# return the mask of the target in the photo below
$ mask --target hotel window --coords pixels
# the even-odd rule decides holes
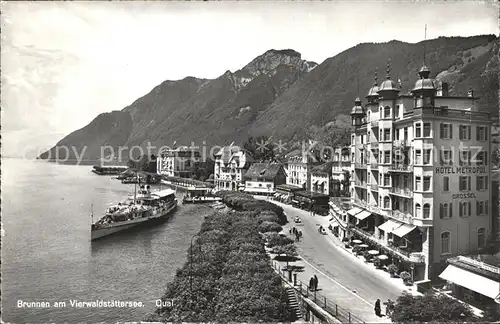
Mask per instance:
[[[399,129],[395,129],[394,132],[395,140],[399,140],[400,138],[400,131]]]
[[[459,191],[470,191],[471,189],[471,180],[470,176],[460,176],[459,179]]]
[[[425,205],[424,203],[423,212],[423,218],[426,219],[430,218],[430,205],[426,203]]]
[[[459,205],[459,216],[462,217],[466,217],[471,216],[471,203],[469,202],[460,202]]]
[[[478,248],[483,248],[485,245],[486,237],[485,232],[485,228],[480,228],[477,230],[478,240]]]
[[[417,218],[421,218],[421,208],[420,204],[417,203],[415,207],[415,217]]]
[[[390,164],[391,162],[391,158],[390,153],[392,152],[388,151],[384,151],[384,163],[386,164]]]
[[[450,232],[443,232],[441,235],[441,254],[449,254],[451,250],[450,247],[451,246],[450,241]]]
[[[477,216],[482,216],[484,213],[484,202],[482,201],[476,201],[476,212]]]
[[[421,178],[422,177],[418,176],[416,177],[415,178],[415,191],[420,191],[421,189]]]
[[[443,139],[451,139],[452,137],[452,125],[447,123],[441,123],[440,126],[440,138]]]
[[[431,137],[431,123],[424,123],[423,126],[423,136],[426,137]]]
[[[442,204],[440,204],[440,218],[443,219],[451,218],[452,216],[452,204],[444,203]]]
[[[391,129],[389,128],[385,129],[384,128],[384,133],[383,140],[386,141],[391,141]]]
[[[381,106],[379,109],[380,119],[383,119],[383,109]]]
[[[475,159],[476,165],[480,166],[484,165],[485,167],[487,164],[487,155],[485,151],[479,151],[476,155]]]
[[[432,149],[425,149],[424,152],[424,159],[423,163],[426,165],[432,164],[431,163],[431,155]]]
[[[444,177],[443,178],[443,191],[448,192],[449,190],[449,178],[450,177],[446,176]]]
[[[395,118],[399,118],[400,112],[400,105],[396,105],[395,111],[394,112]]]
[[[485,201],[484,208],[484,214],[487,215],[489,214],[489,208],[488,201]]]
[[[390,199],[387,195],[386,198],[385,196],[383,201],[384,205],[384,208],[388,209],[389,207],[390,209]]]
[[[403,186],[405,189],[409,187],[409,182],[408,184],[409,180],[408,182],[409,179],[407,175],[404,175],[403,178]]]
[[[355,137],[354,133],[351,137],[351,144],[354,145],[355,145]]]
[[[431,189],[431,177],[425,176],[424,175],[423,182],[424,186],[423,191],[430,191]]]
[[[388,106],[387,105],[384,109],[384,118],[390,118],[391,116],[391,108]]]
[[[415,164],[419,165],[422,164],[422,151],[420,149],[416,149],[418,150],[415,150]]]
[[[479,141],[486,141],[488,137],[487,131],[487,127],[481,126],[477,126],[476,129],[476,139]]]
[[[449,149],[441,149],[440,155],[441,165],[451,165],[452,163],[452,151]]]
[[[384,186],[390,186],[390,175],[388,174],[384,174]]]
[[[487,190],[488,188],[488,177],[486,176],[477,176],[476,179],[476,190]]]
[[[415,126],[415,137],[417,138],[421,137],[422,133],[421,135],[421,123],[416,123]]]
[[[471,151],[466,150],[462,150],[460,153],[459,158],[459,165],[470,165],[471,157]]]
[[[459,139],[462,140],[470,140],[471,138],[471,126],[467,125],[460,125],[459,128]]]
[[[408,201],[409,200],[405,199],[403,205],[403,210],[405,213],[408,212],[409,207],[408,205]]]

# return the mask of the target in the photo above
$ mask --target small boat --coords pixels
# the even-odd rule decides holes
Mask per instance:
[[[142,225],[168,219],[169,215],[177,208],[178,203],[175,195],[175,191],[171,189],[160,190],[151,192],[149,185],[142,185],[138,193],[134,192],[134,198],[124,202],[119,203],[107,209],[103,217],[91,225],[91,241],[95,240],[105,236],[124,231]]]
[[[218,202],[222,200],[222,198],[214,195],[211,188],[207,188],[203,187],[204,188],[196,187],[188,187],[187,192],[183,199],[183,204],[192,203],[201,203]]]

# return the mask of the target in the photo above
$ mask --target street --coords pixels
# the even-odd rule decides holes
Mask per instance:
[[[303,258],[303,262],[311,267],[319,279],[319,287],[333,302],[359,316],[366,322],[391,322],[385,317],[379,318],[375,316],[373,309],[375,301],[379,298],[383,304],[388,298],[394,301],[402,294],[404,289],[403,284],[399,288],[396,279],[389,279],[386,274],[361,260],[343,249],[339,239],[334,237],[328,229],[326,235],[318,234],[318,227],[321,223],[325,227],[325,222],[332,216],[313,216],[308,212],[278,202],[272,201],[283,208],[290,223],[283,228],[288,235],[289,227],[295,227],[303,232],[303,237],[296,244],[299,254]],[[303,222],[297,225],[293,220],[295,216],[299,216]],[[386,309],[382,304],[383,314]],[[304,281],[308,281],[307,275]]]

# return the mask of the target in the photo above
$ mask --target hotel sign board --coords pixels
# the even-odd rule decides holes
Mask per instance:
[[[436,171],[435,169],[436,174],[460,174],[464,175],[473,174],[486,174],[487,172],[486,166],[470,167],[472,166],[462,166],[458,167],[454,166],[449,166],[445,167],[436,167]]]
[[[456,193],[452,195],[452,199],[476,199],[475,193],[471,193],[469,192],[467,193]]]

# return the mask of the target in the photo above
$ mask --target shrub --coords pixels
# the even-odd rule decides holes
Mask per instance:
[[[382,263],[380,259],[376,258],[375,258],[373,262],[375,267],[377,268],[381,268],[382,267]]]
[[[388,271],[392,277],[395,277],[396,273],[398,269],[396,265],[392,264],[390,265],[389,265],[387,269],[388,269]]]
[[[405,281],[409,279],[411,279],[411,275],[410,273],[406,271],[402,271],[399,275],[402,280],[403,278],[403,281]]]
[[[393,311],[390,315],[391,320],[398,323],[409,322],[472,322],[476,321],[475,317],[471,308],[467,305],[443,295],[435,295],[431,293],[423,296],[413,296],[407,293],[403,293],[396,301]]]
[[[271,249],[272,248],[276,246],[281,246],[289,244],[292,244],[294,241],[291,239],[287,237],[281,236],[277,234],[275,235],[270,237],[270,238],[268,241],[268,245]]]
[[[259,232],[263,233],[268,232],[280,232],[282,231],[282,227],[278,224],[274,222],[264,221],[266,222],[261,223],[258,228]]]

